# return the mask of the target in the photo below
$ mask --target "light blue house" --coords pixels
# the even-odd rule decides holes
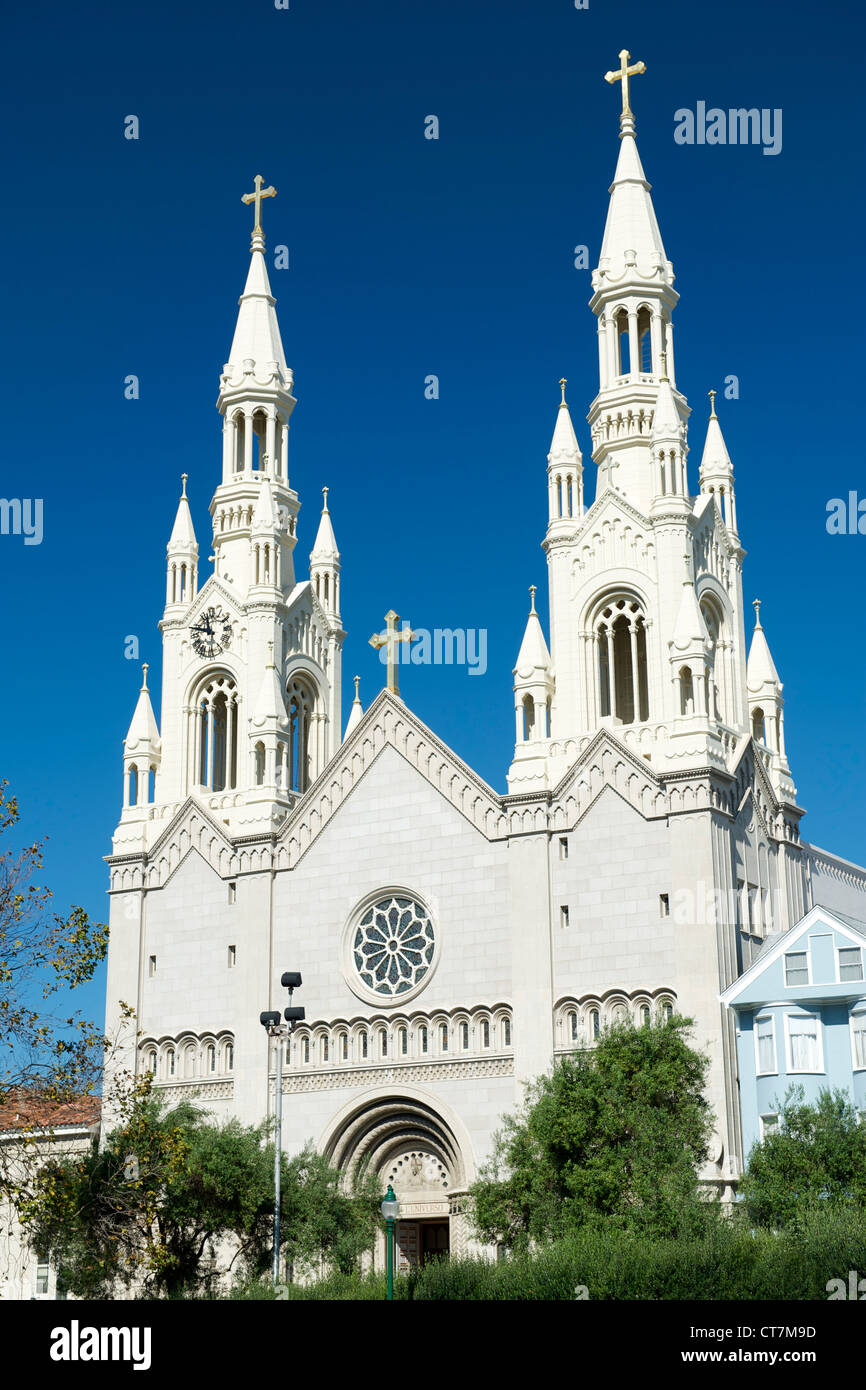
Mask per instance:
[[[864,979],[866,924],[818,905],[788,931],[769,936],[751,966],[720,995],[723,1004],[735,1013],[744,1157],[778,1121],[779,1105],[792,1085],[802,1087],[806,1102],[815,1102],[821,1089],[847,1089],[856,1108],[866,1117],[866,985]]]

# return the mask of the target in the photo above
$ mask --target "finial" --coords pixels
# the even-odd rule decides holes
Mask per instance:
[[[661,370],[660,381],[668,381],[669,379],[667,373],[666,357],[667,357],[666,351],[662,350],[660,354]]]
[[[760,619],[760,615],[759,611],[763,601],[757,599],[753,601],[753,606],[755,610],[755,629],[762,629],[762,625]]]
[[[715,399],[717,392],[711,389],[708,393],[711,403],[711,408],[710,419],[718,419],[715,409]]]
[[[628,134],[633,135],[635,127],[634,116],[630,106],[629,97],[629,77],[646,72],[646,64],[641,61],[629,66],[630,53],[624,49],[619,52],[620,65],[619,69],[607,72],[604,76],[608,83],[620,82],[622,90],[622,110],[620,120],[620,138]]]
[[[246,204],[255,203],[255,222],[251,242],[251,252],[257,250],[264,251],[265,247],[264,236],[261,224],[261,202],[263,198],[276,196],[277,190],[272,186],[262,188],[264,180],[262,175],[258,174],[254,178],[255,191],[242,195],[241,201]]]
[[[186,487],[188,476],[187,472],[181,475],[182,483],[182,489],[181,500],[187,500],[187,494]]]
[[[147,678],[147,674],[149,667],[149,663],[143,663],[142,667],[143,679],[142,687],[141,688],[142,692],[148,692]]]
[[[535,600],[535,595],[537,591],[537,586],[533,585],[529,585],[529,590],[531,597],[531,607],[529,616],[536,615]]]
[[[274,644],[272,640],[267,643],[269,650],[269,660],[267,664],[267,669],[274,669],[274,663],[273,659],[274,649]]]
[[[565,397],[565,388],[568,380],[564,377],[560,379],[559,383],[561,390],[562,398],[560,404],[560,408],[568,407]]]
[[[355,675],[353,679],[355,687],[355,693],[354,700],[360,703],[359,696],[359,685],[361,677],[359,675]]]
[[[323,498],[323,512],[328,512],[327,497],[329,490],[330,489],[326,486],[322,488]]]

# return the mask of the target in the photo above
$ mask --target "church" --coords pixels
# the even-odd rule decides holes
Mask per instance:
[[[697,470],[688,455],[689,406],[677,383],[674,277],[636,143],[628,79],[645,69],[624,51],[614,73],[622,98],[618,154],[590,304],[598,345],[598,390],[588,409],[593,494],[562,385],[542,486],[547,488],[548,636],[533,597],[512,679],[516,737],[504,794],[492,788],[416,717],[397,691],[397,615],[389,613],[388,682],[364,712],[357,696],[343,719],[340,553],[326,493],[306,572],[297,563],[299,496],[290,483],[289,421],[296,402],[266,267],[262,203],[275,192],[256,176],[249,266],[230,349],[218,381],[223,460],[214,463],[212,571],[203,577],[185,479],[167,549],[160,720],[145,677],[123,749],[123,804],[111,851],[107,1033],[118,1030],[121,999],[136,1009],[121,1057],[174,1102],[189,1096],[217,1116],[255,1124],[274,1111],[277,1062],[259,1015],[288,1003],[281,974],[300,970],[306,1019],[288,1040],[282,1084],[284,1145],[293,1152],[310,1140],[344,1172],[363,1167],[393,1186],[400,1204],[397,1247],[403,1269],[432,1251],[473,1249],[464,1203],[502,1117],[522,1100],[525,1084],[614,1023],[682,1013],[695,1019],[694,1043],[708,1054],[715,1128],[704,1180],[729,1195],[744,1163],[734,1017],[719,997],[754,961],[767,935],[788,931],[815,904],[866,919],[866,871],[801,840],[798,796],[786,754],[784,693],[758,609],[746,602],[734,473],[712,391]]]

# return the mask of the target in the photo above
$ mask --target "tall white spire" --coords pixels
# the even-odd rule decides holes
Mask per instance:
[[[182,491],[172,531],[167,547],[167,568],[166,607],[188,605],[197,594],[198,562],[198,546],[187,496],[186,487],[188,476],[185,472],[182,476]]]
[[[317,597],[326,614],[338,624],[340,620],[340,558],[327,501],[329,489],[323,486],[323,506],[317,534],[313,549],[310,554],[310,566],[311,582]]]
[[[662,372],[662,353],[666,356],[666,370],[683,424],[689,415],[684,399],[676,395],[671,316],[677,301],[673,267],[666,253],[647,182],[634,137],[634,117],[630,107],[628,77],[646,71],[643,62],[629,66],[627,50],[620,52],[620,69],[605,74],[607,81],[622,83],[623,108],[620,120],[620,144],[597,268],[593,271],[591,308],[598,320],[599,392],[589,411],[594,460],[600,470],[597,497],[609,484],[616,468],[615,489],[646,515],[657,490],[649,447],[649,435]]]
[[[288,469],[289,420],[295,404],[292,373],[286,361],[265,260],[265,240],[261,225],[261,201],[276,196],[274,187],[263,188],[262,175],[255,176],[255,192],[243,195],[242,201],[255,204],[255,220],[250,249],[251,257],[228,360],[221,373],[217,408],[224,417],[222,482],[211,505],[216,573],[242,595],[252,586],[264,583],[290,593],[295,583],[292,554],[296,539],[297,495],[289,486]],[[254,516],[259,536],[251,542],[251,522]],[[272,542],[263,541],[263,528],[272,532]]]
[[[729,455],[715,408],[716,390],[708,392],[711,403],[711,410],[699,474],[700,491],[704,495],[713,495],[716,499],[725,524],[733,536],[737,537],[736,505],[733,466]]]
[[[583,500],[583,468],[582,457],[565,396],[566,379],[562,377],[559,382],[561,393],[548,459],[549,530],[565,522],[565,529],[573,529],[574,522],[582,517],[584,509]]]

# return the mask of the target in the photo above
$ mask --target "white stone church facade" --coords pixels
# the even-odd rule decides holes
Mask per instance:
[[[709,1090],[718,1124],[705,1177],[725,1189],[742,1165],[734,1034],[718,996],[749,963],[767,932],[789,928],[815,901],[866,918],[866,871],[801,841],[798,799],[785,753],[783,690],[759,621],[747,646],[734,472],[713,407],[697,476],[687,458],[688,403],[677,386],[672,322],[678,296],[634,138],[626,91],[617,165],[590,306],[597,322],[599,387],[588,416],[596,476],[593,502],[585,498],[585,467],[563,391],[548,459],[549,647],[533,603],[514,673],[516,744],[504,796],[486,784],[388,688],[363,713],[357,696],[344,730],[341,709],[340,559],[326,499],[306,578],[294,573],[299,500],[289,481],[289,419],[295,403],[267,273],[258,201],[250,267],[217,403],[223,422],[222,476],[212,500],[214,570],[203,583],[185,486],[168,546],[161,715],[157,723],[145,681],[124,747],[124,803],[112,850],[107,1031],[117,1026],[119,999],[134,1006],[139,1033],[125,1055],[173,1098],[190,1095],[219,1115],[256,1123],[273,1110],[274,1069],[258,1014],[286,1003],[282,971],[301,970],[307,1021],[293,1036],[284,1079],[284,1144],[294,1150],[310,1139],[344,1169],[369,1164],[401,1199],[400,1260],[468,1241],[461,1199],[487,1156],[501,1115],[520,1101],[524,1085],[614,1020],[674,1010],[694,1017],[696,1042],[711,1055]]]

